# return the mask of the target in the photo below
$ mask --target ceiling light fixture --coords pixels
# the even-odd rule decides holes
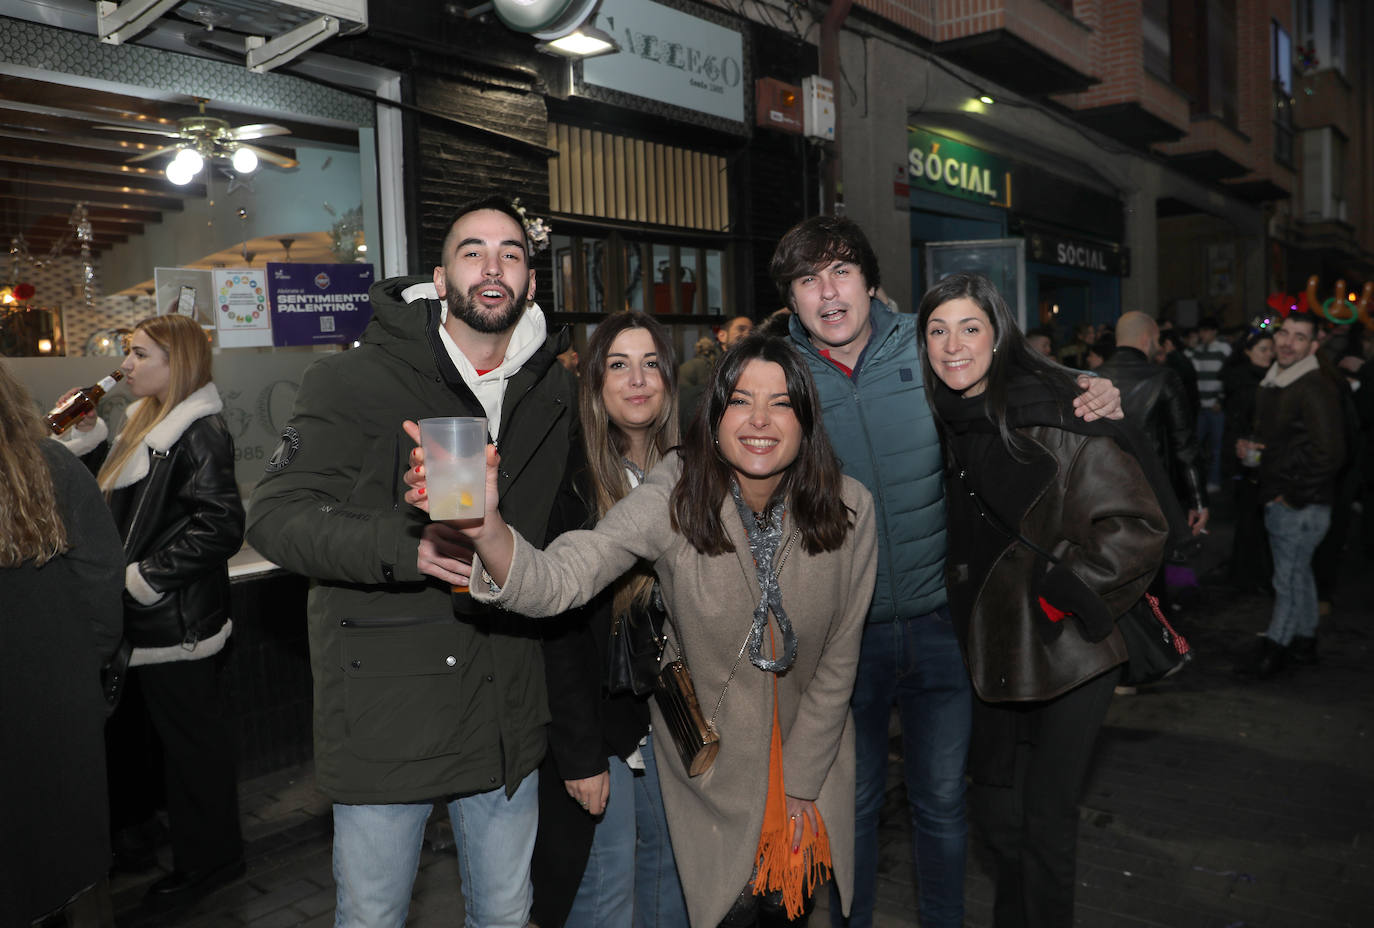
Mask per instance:
[[[987,94],[983,94],[978,97],[979,102],[985,105],[991,105],[995,102],[993,98]]]

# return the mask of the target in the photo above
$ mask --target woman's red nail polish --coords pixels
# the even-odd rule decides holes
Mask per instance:
[[[425,496],[426,492],[425,488],[422,487],[418,489],[418,492],[420,496]]]

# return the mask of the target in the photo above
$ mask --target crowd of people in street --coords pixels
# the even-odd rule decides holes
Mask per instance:
[[[1056,352],[1052,331],[1024,332],[991,279],[958,272],[933,285],[912,314],[888,306],[875,253],[857,223],[833,216],[805,219],[780,239],[768,268],[785,310],[759,321],[740,315],[680,366],[664,326],[636,310],[608,315],[579,352],[544,318],[524,216],[502,197],[459,208],[432,274],[378,281],[361,346],[314,361],[244,515],[205,333],[186,316],[154,316],[135,328],[124,367],[133,403],[117,435],[93,412],[53,442],[23,389],[0,364],[0,591],[26,624],[7,628],[0,687],[0,749],[45,760],[21,771],[4,765],[4,795],[27,795],[30,827],[62,848],[0,875],[0,910],[24,913],[19,923],[100,924],[100,884],[109,869],[153,869],[157,842],[170,837],[174,870],[151,885],[143,909],[164,914],[197,901],[243,875],[231,718],[217,675],[232,633],[226,561],[246,540],[273,563],[307,578],[317,787],[332,800],[336,926],[404,926],[428,817],[442,802],[452,823],[468,926],[623,928],[802,924],[825,891],[834,928],[872,926],[893,710],[898,713],[921,925],[962,926],[970,826],[993,860],[996,928],[1064,928],[1073,924],[1078,807],[1101,723],[1133,657],[1118,620],[1140,601],[1168,602],[1168,566],[1185,564],[1219,494],[1234,494],[1238,524],[1231,582],[1274,589],[1273,622],[1237,672],[1263,678],[1316,659],[1320,605],[1334,594],[1318,545],[1343,543],[1352,501],[1371,502],[1363,438],[1374,423],[1374,372],[1354,326],[1335,333],[1306,313],[1267,319],[1227,340],[1211,318],[1189,333],[1128,311],[1106,332],[1084,325]],[[483,419],[487,432],[482,517],[432,520],[420,420],[452,416]],[[105,780],[64,781],[75,769],[108,771]]]

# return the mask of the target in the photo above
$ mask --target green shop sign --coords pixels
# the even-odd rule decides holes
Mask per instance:
[[[912,187],[1010,209],[1012,193],[1012,170],[1009,162],[986,152],[924,130],[908,127],[908,173]]]

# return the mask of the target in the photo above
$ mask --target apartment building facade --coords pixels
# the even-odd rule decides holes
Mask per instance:
[[[1066,333],[1076,321],[1105,322],[1132,308],[1173,317],[1185,325],[1208,313],[1237,324],[1262,311],[1268,294],[1300,287],[1307,274],[1343,275],[1350,286],[1372,278],[1369,173],[1369,68],[1352,50],[1371,25],[1364,5],[1336,0],[873,0],[855,0],[840,38],[839,139],[843,208],[875,233],[890,293],[911,307],[933,274],[967,263],[1021,262],[1017,293],[1026,325],[1050,324]],[[1020,240],[1020,252],[975,243]],[[898,268],[910,264],[908,280],[900,282]]]

